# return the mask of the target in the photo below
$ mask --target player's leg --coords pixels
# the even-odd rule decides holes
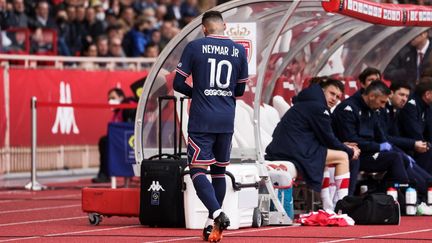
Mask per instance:
[[[232,133],[223,133],[217,135],[216,141],[213,149],[213,153],[216,159],[216,163],[212,165],[210,169],[211,171],[212,183],[215,190],[216,196],[220,205],[222,206],[226,191],[226,183],[225,176],[226,166],[228,166],[230,162],[230,158],[232,137]]]
[[[336,192],[338,199],[341,199],[347,195],[348,195],[349,183],[350,179],[349,166],[349,161],[347,153],[343,151],[329,149],[327,150],[326,165],[335,167],[335,174]]]
[[[213,148],[213,152],[215,156],[216,163],[211,166],[212,183],[214,187],[215,193],[219,203],[220,203],[221,207],[225,196],[226,191],[225,168],[230,162],[231,143],[232,139],[232,133],[221,133],[223,134],[218,134]],[[215,242],[220,240],[222,237],[222,231],[226,229],[229,226],[230,222],[227,216],[222,211],[214,213],[214,223],[212,231],[209,236],[209,241]]]
[[[350,160],[349,164],[350,178],[349,195],[353,195],[355,191],[357,182],[357,178],[360,171],[360,161],[358,160]]]
[[[387,171],[386,175],[386,179],[389,180],[400,183],[408,183],[409,181],[402,156],[399,152],[388,151],[384,152],[379,152],[372,154],[366,154],[361,156],[360,161],[360,169],[367,172],[380,172]]]
[[[221,207],[216,197],[214,189],[212,184],[207,178],[206,174],[208,166],[216,162],[212,150],[214,144],[215,138],[215,134],[189,133],[188,146],[188,160],[190,171],[190,175],[195,189],[198,197],[203,203],[209,212],[209,219],[213,219],[213,216],[216,211],[220,210]],[[203,237],[206,237],[203,231]]]
[[[329,167],[325,167],[324,172],[322,184],[321,193],[320,193],[323,206],[323,209],[326,210],[334,210],[333,201],[331,197],[330,188],[330,174],[328,168]]]
[[[430,174],[432,174],[432,150],[428,150],[427,152],[423,153],[415,153],[414,158],[420,167]]]
[[[92,182],[95,183],[108,182],[111,180],[108,176],[109,173],[108,168],[108,137],[104,136],[100,138],[98,145],[99,152],[100,158],[100,162],[99,171],[97,177],[93,178],[92,177]]]

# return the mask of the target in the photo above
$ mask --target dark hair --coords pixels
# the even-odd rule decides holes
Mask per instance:
[[[205,12],[202,18],[202,23],[204,26],[207,22],[212,21],[223,21],[223,19],[222,14],[218,11],[208,11],[206,12]]]
[[[331,85],[336,87],[337,88],[343,93],[344,93],[345,87],[342,81],[336,79],[330,78],[323,78],[322,77],[321,82],[318,83],[322,89],[324,89]]]
[[[381,79],[381,72],[377,69],[372,67],[368,67],[362,71],[359,75],[358,77],[359,81],[363,84],[365,84],[366,80],[367,77],[371,75],[377,74]]]
[[[432,90],[432,77],[422,77],[417,85],[415,89],[415,93],[420,96],[421,96],[428,91]]]
[[[410,90],[412,89],[411,85],[407,82],[405,81],[396,81],[392,82],[390,86],[390,90],[394,92],[402,88],[404,88]]]
[[[372,92],[378,92],[382,94],[380,95],[387,95],[387,96],[391,94],[391,90],[387,87],[387,85],[380,80],[376,80],[372,82],[371,83],[366,89],[365,88],[364,94],[367,95]]]
[[[309,81],[309,83],[310,85],[315,84],[320,84],[324,79],[328,79],[330,77],[326,76],[315,76],[317,77],[312,77]]]
[[[124,91],[122,89],[118,88],[113,88],[108,91],[108,96],[111,92],[115,92],[119,97],[125,97]]]

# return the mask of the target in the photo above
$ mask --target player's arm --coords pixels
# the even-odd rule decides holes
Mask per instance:
[[[174,77],[173,86],[174,90],[183,94],[187,96],[192,97],[192,87],[191,87],[186,83],[186,79],[188,78],[191,72],[192,55],[191,46],[192,45],[188,44],[185,49],[180,60],[179,64],[177,65],[175,79]]]
[[[331,123],[330,111],[326,109],[319,107],[311,107],[312,112],[313,116],[310,117],[311,126],[313,131],[320,143],[330,149],[344,151],[348,154],[349,158],[352,158],[354,154],[354,150],[341,142],[336,137],[333,130]]]
[[[189,86],[186,82],[186,77],[181,74],[178,72],[177,71],[174,79],[173,86],[174,90],[183,94],[189,97],[192,97],[192,87]]]
[[[424,128],[422,123],[421,114],[417,108],[416,100],[414,98],[410,98],[407,103],[401,110],[399,116],[400,126],[401,130],[406,137],[417,140],[424,140],[423,134]]]
[[[237,83],[234,91],[235,97],[239,97],[243,95],[245,90],[246,84],[247,83],[249,79],[248,70],[248,65],[246,53],[244,48],[242,46],[241,51],[241,67],[239,79],[238,78]]]

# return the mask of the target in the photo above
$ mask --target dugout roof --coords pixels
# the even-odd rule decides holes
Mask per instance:
[[[225,20],[229,25],[226,33],[246,45],[254,68],[244,99],[253,109],[254,133],[256,140],[254,147],[233,149],[233,157],[256,159],[262,159],[264,149],[260,137],[260,113],[259,104],[265,103],[270,104],[276,89],[285,88],[294,94],[300,91],[308,77],[320,75],[337,75],[346,80],[354,80],[364,67],[373,66],[383,71],[395,54],[412,39],[428,27],[384,26],[363,21],[336,13],[329,13],[324,10],[320,1],[289,1],[233,0],[217,7],[213,10],[221,11]],[[159,129],[157,123],[158,112],[157,97],[164,95],[173,95],[172,85],[175,69],[183,49],[189,41],[202,37],[201,18],[198,17],[181,31],[165,48],[151,70],[143,86],[143,92],[139,103],[135,128],[135,142],[136,158],[139,162],[155,153],[158,140],[157,136]],[[173,106],[163,102],[162,131],[163,148],[173,147],[172,124],[174,120]],[[277,80],[285,74],[286,80],[280,88],[277,84]],[[168,149],[164,152],[172,152]]]

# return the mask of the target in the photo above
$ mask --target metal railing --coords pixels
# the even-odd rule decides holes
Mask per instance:
[[[110,57],[79,57],[57,56],[29,55],[5,54],[0,54],[0,64],[12,66],[18,66],[26,68],[46,68],[46,67],[58,69],[78,69],[91,70],[95,69],[100,70],[134,70],[138,71],[151,68],[151,67],[156,60],[156,58],[144,58]],[[95,65],[85,65],[87,64],[97,64]]]
[[[30,161],[33,156],[37,157],[37,171],[58,170],[64,170],[97,167],[99,164],[99,157],[98,146],[94,144],[70,145],[65,145],[61,144],[53,146],[38,146],[35,155],[31,154],[31,147],[28,146],[18,147],[10,145],[9,131],[6,131],[6,136],[0,139],[4,139],[5,143],[3,147],[0,147],[0,174],[6,174],[20,172],[31,172],[31,165]],[[100,70],[117,71],[123,70],[134,71],[149,69],[157,58],[100,58],[78,57],[50,56],[19,55],[9,54],[0,54],[0,65],[3,69],[3,80],[6,111],[6,123],[10,120],[9,103],[9,85],[14,80],[10,80],[9,69],[16,67],[30,69],[41,69],[45,68],[54,69]],[[83,68],[83,63],[88,63],[101,64],[94,68]],[[120,67],[116,64],[123,64],[124,67]],[[6,124],[6,130],[11,126]],[[52,65],[45,65],[48,63]]]

